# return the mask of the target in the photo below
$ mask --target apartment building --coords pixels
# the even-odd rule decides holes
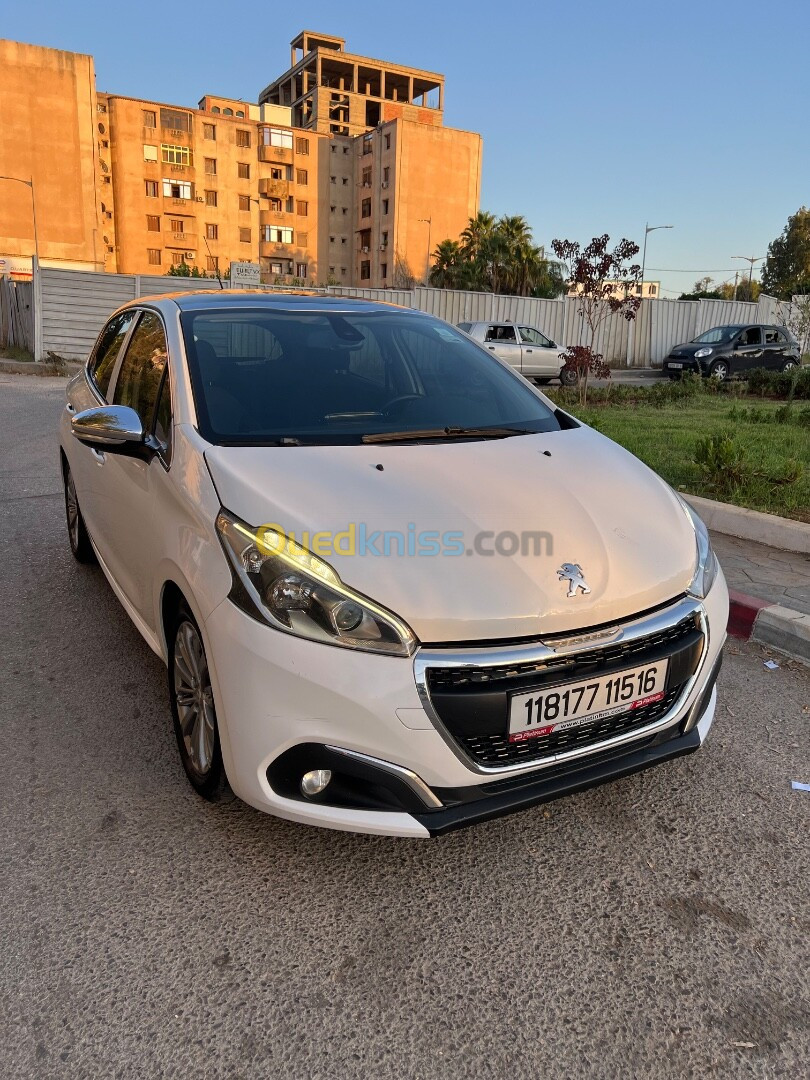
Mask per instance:
[[[0,90],[8,123],[0,129],[0,174],[35,178],[42,262],[135,274],[163,274],[183,264],[210,275],[225,274],[232,261],[258,262],[264,282],[395,286],[426,278],[432,247],[442,239],[459,234],[479,206],[481,136],[443,127],[444,80],[441,75],[347,54],[344,39],[303,32],[291,42],[291,69],[264,90],[256,103],[205,95],[195,108],[95,91],[92,57],[0,41]],[[0,255],[30,254],[33,219],[24,202],[31,195],[24,185],[0,182],[19,191],[0,190]],[[53,172],[53,150],[59,147],[59,173]]]

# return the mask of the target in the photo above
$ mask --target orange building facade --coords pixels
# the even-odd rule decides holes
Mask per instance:
[[[205,95],[195,108],[96,92],[92,57],[0,41],[0,100],[13,123],[0,128],[0,174],[34,180],[42,263],[137,274],[161,274],[184,264],[210,276],[225,275],[231,262],[259,263],[263,282],[286,284],[338,284],[371,287],[404,286],[427,277],[431,249],[440,239],[457,236],[479,207],[481,136],[442,125],[443,77],[346,54],[343,40],[304,32],[292,41],[293,68],[263,91],[258,104]],[[0,179],[0,255],[30,255],[33,241],[29,188]],[[53,174],[53,146],[46,143],[50,129],[61,150],[59,176]]]

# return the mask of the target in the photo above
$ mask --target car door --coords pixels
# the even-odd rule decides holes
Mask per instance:
[[[67,421],[78,412],[99,406],[101,402],[106,401],[112,375],[135,320],[135,309],[128,309],[112,317],[101,333],[82,377],[71,382],[64,414]],[[68,460],[85,524],[95,544],[102,542],[101,521],[102,507],[99,502],[98,488],[100,456],[95,449],[68,435],[65,439]]]
[[[786,336],[776,327],[766,325],[763,329],[763,366],[772,370],[781,370],[787,356],[788,344]]]
[[[763,365],[763,351],[762,330],[761,326],[750,326],[741,332],[735,344],[732,362],[732,371],[736,373],[748,371]]]
[[[559,374],[561,365],[556,344],[534,327],[526,326],[519,326],[518,330],[521,342],[522,362],[522,373],[527,376],[556,378]]]
[[[493,352],[500,358],[506,361],[517,370],[521,371],[522,357],[521,346],[518,340],[515,325],[506,323],[487,324],[484,342],[485,348]]]
[[[155,628],[152,600],[153,568],[156,552],[153,510],[156,483],[161,481],[168,467],[170,448],[170,389],[168,381],[168,353],[164,325],[156,310],[142,310],[130,337],[112,387],[112,404],[130,407],[138,413],[146,433],[155,433],[162,447],[161,451],[141,458],[113,453],[103,453],[98,474],[103,506],[102,516],[103,546],[101,553],[109,571],[129,602],[150,628]]]

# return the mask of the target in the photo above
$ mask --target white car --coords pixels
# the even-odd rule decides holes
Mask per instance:
[[[111,316],[84,369],[69,382],[59,435],[69,538],[79,562],[96,559],[144,639],[166,663],[177,744],[186,774],[200,795],[214,800],[227,786],[252,806],[297,822],[363,832],[422,838],[534,804],[689,753],[701,746],[712,720],[728,611],[728,591],[702,522],[669,486],[626,451],[557,408],[504,364],[448,324],[419,312],[338,298],[208,292],[137,300]]]
[[[457,326],[489,351],[508,363],[527,378],[541,385],[550,383],[552,379],[559,379],[562,385],[571,386],[576,384],[577,376],[574,368],[566,367],[562,355],[564,350],[555,342],[536,327],[508,321],[485,321],[481,322],[461,322]]]

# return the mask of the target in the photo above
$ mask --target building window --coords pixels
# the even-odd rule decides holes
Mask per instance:
[[[262,239],[268,243],[293,244],[293,230],[290,228],[271,226],[262,226]]]
[[[343,154],[346,155],[349,153],[349,147],[344,145],[343,150]],[[344,271],[345,273],[345,269],[344,267]]]
[[[241,243],[251,243],[251,229],[249,228],[239,227],[239,239]]]
[[[143,149],[144,161],[157,162],[158,158],[158,150],[157,145],[148,144],[144,144]]]
[[[372,153],[373,148],[371,135],[364,136],[362,147],[362,153],[364,156]]]
[[[330,176],[330,183],[334,185],[336,184],[336,176]]]
[[[383,168],[383,174],[382,179],[383,185],[387,186],[389,184],[390,174],[390,167],[387,166]]]
[[[371,273],[371,266],[370,261],[366,260],[360,262],[360,274],[361,280],[366,280],[370,279]]]
[[[346,277],[347,271],[346,267],[341,267],[341,275]]]
[[[223,110],[223,115],[229,116],[233,116],[234,115],[234,111],[229,107],[228,107]]]
[[[293,145],[293,136],[291,131],[277,128],[265,127],[261,129],[261,138],[263,144],[286,149],[292,149]]]
[[[235,115],[237,118],[241,118],[244,119],[245,115],[244,110],[236,110]]]
[[[148,261],[150,265],[161,265],[161,250],[159,249],[149,248],[151,249],[147,249]]]
[[[362,170],[362,185],[365,187],[371,187],[372,181],[372,167],[367,167]]]
[[[344,245],[347,243],[347,239],[344,235],[342,238],[341,236],[341,244]]]
[[[330,147],[331,152],[334,153],[335,153],[337,148],[335,144],[333,143]]]
[[[304,169],[298,169],[296,173],[296,182],[301,185],[308,185],[308,171]]]
[[[180,112],[170,109],[160,108],[160,123],[163,128],[184,132],[191,132],[191,118],[189,113],[185,112]]]
[[[192,186],[190,182],[182,182],[164,178],[162,182],[163,193],[164,197],[168,197],[176,199],[192,199]]]
[[[184,227],[184,219],[170,219],[170,228],[173,233],[178,234],[183,234],[185,230]]]
[[[149,128],[156,128],[156,112],[152,110],[143,110],[143,126]]]
[[[389,201],[386,197],[386,199],[382,200],[382,214],[387,215],[389,211]]]
[[[158,197],[158,185],[157,181],[151,180],[145,180],[145,193],[147,197]]]
[[[166,144],[161,144],[161,155],[163,163],[187,166],[192,164],[191,148],[185,146]]]
[[[218,225],[213,223],[206,223],[206,238],[210,240],[218,240]]]
[[[296,234],[297,242],[298,246],[303,248],[307,247],[308,243],[308,232],[299,232]]]
[[[345,216],[348,212],[348,207],[343,207],[342,210],[342,214]]]
[[[211,272],[218,273],[219,266],[218,265],[218,257],[209,255],[207,258],[207,270]]]
[[[335,205],[331,205],[330,208],[330,212],[334,213],[336,210],[337,209]]]
[[[203,123],[203,135],[205,139],[216,141],[216,126],[212,123]]]
[[[237,165],[238,174],[238,178],[243,179],[250,179],[250,166],[248,163],[238,162]]]
[[[216,175],[217,171],[217,163],[215,158],[209,158],[207,156],[204,160],[204,172],[209,175]]]
[[[175,265],[182,265],[185,261],[185,257],[183,253],[179,252],[172,252],[172,263]]]
[[[303,200],[297,200],[297,214],[300,216],[308,216],[308,202]]]
[[[342,177],[342,182],[343,186],[347,186],[349,181],[348,177],[344,177],[343,179]]]
[[[307,263],[296,263],[296,276],[300,278],[305,278],[307,275]]]
[[[361,207],[361,216],[365,218],[371,216],[371,198],[366,199],[362,200]]]
[[[219,106],[214,105],[213,107],[212,105],[211,112],[214,114],[219,114],[221,111]]]
[[[275,197],[271,197],[269,201],[270,201],[270,208],[272,212],[282,213],[282,202],[281,198]]]
[[[205,190],[205,205],[212,207],[217,207],[217,192],[214,190]]]
[[[384,134],[384,149],[389,150],[391,146],[391,137],[389,133]]]
[[[274,274],[278,276],[283,274],[283,264],[279,261],[274,261],[270,263],[270,273]]]
[[[288,196],[285,203],[285,212],[289,213],[293,213],[295,209],[295,205],[294,200],[292,196]]]
[[[157,215],[147,215],[147,230],[158,232],[160,231],[160,217]]]
[[[381,275],[382,280],[387,278],[387,263],[381,263],[380,267]]]
[[[240,211],[250,211],[250,195],[239,195],[238,198],[239,202],[238,207]]]
[[[330,266],[329,268],[329,272],[330,274],[334,274],[335,270],[335,266]]]
[[[388,245],[388,235],[389,235],[387,231],[383,231],[381,234],[381,248],[386,249]]]
[[[236,146],[244,148],[249,148],[251,144],[250,131],[242,129],[237,129],[236,134]]]
[[[270,171],[270,179],[280,181],[284,179],[284,170],[280,167],[272,167]]]
[[[308,155],[309,151],[309,144],[308,139],[299,137],[295,141],[295,145],[296,153],[300,155]]]

